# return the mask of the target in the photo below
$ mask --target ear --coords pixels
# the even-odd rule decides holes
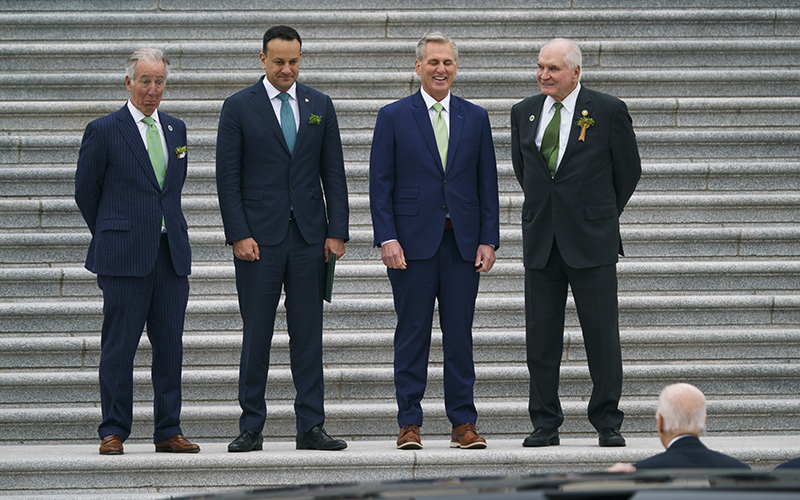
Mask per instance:
[[[415,70],[417,75],[420,76],[421,76],[421,64],[419,60],[415,60]]]
[[[659,434],[663,434],[664,430],[664,423],[663,418],[660,413],[657,413],[657,430]]]
[[[259,57],[262,67],[262,68],[265,72],[267,68],[267,60],[266,56],[263,52],[259,52]]]

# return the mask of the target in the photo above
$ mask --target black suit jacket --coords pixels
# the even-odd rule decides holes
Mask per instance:
[[[542,269],[547,261],[555,237],[563,260],[573,268],[585,268],[613,264],[623,252],[619,231],[619,217],[633,193],[641,174],[641,164],[631,118],[624,103],[617,98],[581,87],[576,102],[575,115],[564,155],[555,176],[551,176],[534,141],[546,95],[533,96],[518,103],[511,110],[512,162],[516,176],[525,196],[522,212],[524,266],[533,269]],[[586,132],[585,141],[579,141],[580,127],[575,123],[585,110],[595,123]]]
[[[709,449],[695,436],[690,435],[677,440],[664,452],[634,464],[637,470],[648,469],[691,468],[743,468],[750,469],[750,467],[737,459]]]
[[[294,211],[298,227],[307,244],[321,243],[327,238],[348,239],[348,200],[342,148],[337,118],[330,97],[297,82],[297,94],[299,106],[299,127],[293,152],[289,151],[281,128],[263,83],[259,82],[226,99],[221,112],[217,137],[216,168],[218,194],[227,244],[252,236],[259,245],[276,245],[283,240],[288,231],[290,209]]]

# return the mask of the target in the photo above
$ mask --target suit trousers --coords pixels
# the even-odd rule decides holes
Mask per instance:
[[[558,394],[560,363],[562,357],[565,314],[568,286],[572,291],[582,332],[593,389],[588,407],[589,422],[599,431],[605,428],[620,429],[624,415],[618,408],[622,387],[622,366],[619,333],[616,264],[580,269],[572,268],[565,263],[554,240],[548,261],[543,269],[525,269],[526,350],[530,381],[529,413],[534,428],[557,429],[564,421]]]
[[[260,259],[252,262],[234,258],[239,305],[243,321],[243,339],[239,377],[239,401],[242,411],[239,423],[240,431],[262,432],[266,418],[265,394],[274,326],[282,288],[285,290],[285,305],[289,340],[291,370],[296,391],[295,408],[297,432],[305,432],[324,422],[324,394],[322,352],[322,327],[325,268],[323,243],[307,244],[300,232],[295,220],[291,220],[284,241],[274,246],[259,245]]]
[[[479,273],[475,272],[474,262],[465,261],[459,253],[453,230],[446,229],[439,249],[430,260],[407,260],[407,270],[388,269],[398,320],[394,338],[394,377],[398,410],[398,423],[400,427],[411,424],[422,425],[423,415],[421,404],[426,386],[434,306],[438,299],[440,324],[443,340],[444,395],[446,414],[453,426],[476,422],[477,418],[473,395],[475,376],[472,351],[472,325],[479,282]]]
[[[99,371],[100,392],[103,420],[98,430],[100,438],[113,434],[117,435],[124,441],[131,434],[133,395],[133,373],[134,359],[145,324],[152,349],[151,375],[154,397],[154,443],[159,443],[180,432],[182,349],[182,336],[189,291],[188,277],[177,275],[174,270],[168,243],[168,237],[165,232],[161,237],[156,263],[153,270],[145,277],[126,277],[98,275],[98,285],[102,289],[104,302]]]

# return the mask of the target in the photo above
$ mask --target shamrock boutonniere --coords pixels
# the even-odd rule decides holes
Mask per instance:
[[[313,114],[311,114],[309,118],[309,122],[308,123],[312,125],[320,124],[321,122],[321,117],[317,115]]]
[[[177,158],[180,159],[186,156],[187,150],[187,146],[183,145],[185,146],[176,147],[174,151],[176,155]]]
[[[588,116],[588,111],[586,110],[581,111],[582,117],[575,123],[582,128],[578,140],[581,141],[585,141],[585,137],[586,131],[590,126],[594,125],[594,120]]]

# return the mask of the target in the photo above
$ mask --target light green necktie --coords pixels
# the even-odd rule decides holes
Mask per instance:
[[[556,172],[559,149],[559,134],[561,118],[560,111],[563,105],[562,103],[555,103],[554,106],[556,110],[553,117],[547,126],[543,135],[540,152],[553,178]]]
[[[282,103],[280,111],[281,122],[281,126],[289,151],[293,151],[297,133],[294,112],[289,101],[290,95],[287,93],[279,93],[278,96]]]
[[[145,116],[142,120],[148,127],[146,133],[146,139],[148,154],[156,176],[159,186],[163,188],[163,184],[166,176],[166,166],[160,134],[154,120],[151,116]],[[162,215],[162,226],[165,226],[165,220]]]
[[[434,120],[434,133],[442,164],[443,170],[446,169],[446,165],[449,140],[445,121],[442,115],[443,105],[437,102],[432,106],[436,113]]]
[[[160,187],[163,187],[166,171],[166,166],[160,134],[153,118],[148,115],[141,120],[148,125],[146,133],[146,140],[148,152],[154,171]]]

